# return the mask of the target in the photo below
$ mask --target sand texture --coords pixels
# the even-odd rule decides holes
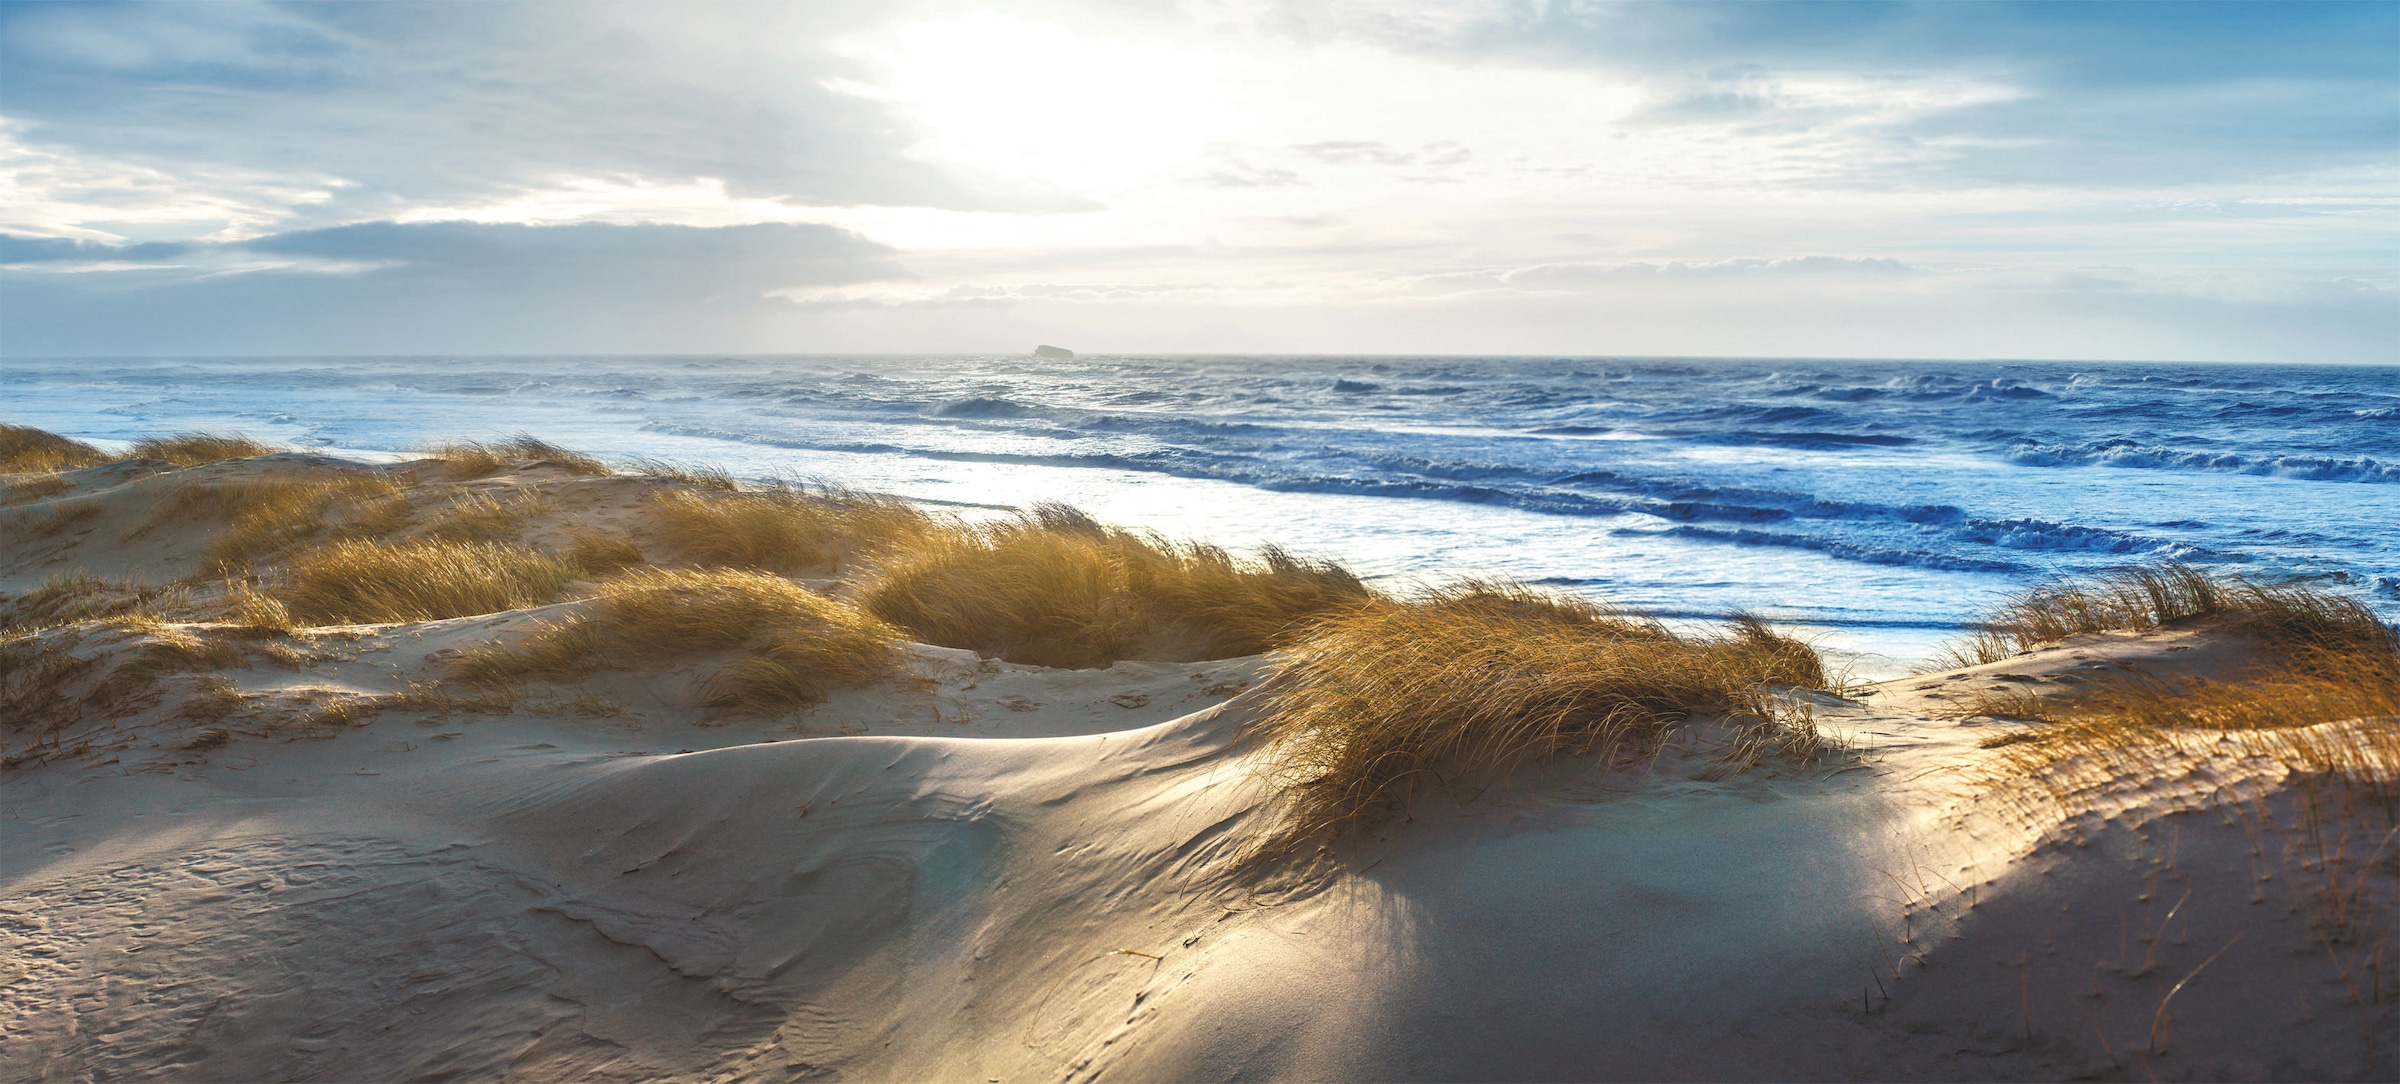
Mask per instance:
[[[1263,870],[1236,861],[1274,812],[1244,727],[1261,708],[1262,657],[1046,670],[918,644],[900,677],[776,720],[713,716],[694,701],[704,660],[606,671],[497,711],[406,697],[441,679],[448,659],[580,602],[482,616],[329,630],[298,640],[237,639],[208,623],[57,639],[55,652],[91,661],[86,688],[166,634],[224,641],[239,664],[168,676],[28,748],[11,732],[0,810],[0,1080],[340,1080],[2087,1079],[2400,1080],[2400,854],[2390,805],[2229,748],[2143,777],[2033,784],[2005,772],[1986,740],[2019,724],[1953,718],[1944,703],[1975,687],[2067,687],[2112,664],[2238,675],[2251,645],[2211,627],[2086,636],[2006,661],[1812,699],[1817,724],[1846,745],[1827,759],[1711,779],[1678,750],[1631,769],[1562,761],[1478,793],[1432,794],[1301,863]],[[192,574],[217,522],[156,520],[176,473],[159,463],[66,471],[73,489],[12,508],[0,589],[19,593],[69,569],[163,585]],[[549,487],[536,541],[576,524],[630,528],[643,481],[524,470],[476,484]],[[254,459],[190,471],[260,471]]]

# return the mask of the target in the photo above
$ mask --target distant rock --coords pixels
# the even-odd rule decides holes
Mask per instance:
[[[1067,349],[1049,345],[1038,345],[1033,352],[1033,357],[1040,358],[1070,359],[1076,356],[1073,351]]]

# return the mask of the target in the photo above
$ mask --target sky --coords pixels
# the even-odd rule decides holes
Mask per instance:
[[[730,3],[220,3],[0,3],[0,355],[1022,352],[1041,342],[1093,353],[1399,353],[2400,362],[2400,3],[1651,3],[1203,0]]]

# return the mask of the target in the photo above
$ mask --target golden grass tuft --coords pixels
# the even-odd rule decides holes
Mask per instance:
[[[81,573],[53,577],[27,593],[0,600],[0,639],[24,635],[45,628],[146,612],[155,607],[167,592],[128,581],[110,580]]]
[[[567,558],[588,576],[603,576],[642,564],[646,561],[637,543],[622,533],[576,531],[571,533]]]
[[[458,542],[489,542],[515,539],[528,522],[546,510],[545,502],[536,494],[520,493],[504,500],[488,492],[460,494],[447,505],[433,512],[424,533],[427,539]]]
[[[1778,707],[1774,685],[1822,690],[1827,680],[1813,650],[1745,617],[1723,636],[1682,636],[1652,620],[1579,599],[1510,584],[1470,582],[1413,600],[1378,600],[1320,620],[1271,667],[1254,734],[1261,743],[1265,770],[1285,801],[1287,817],[1261,848],[1277,852],[1405,806],[1418,789],[1489,786],[1529,762],[1560,755],[1598,755],[1608,762],[1654,755],[1695,711],[1720,713],[1736,726],[1737,738],[1724,760],[1731,771],[1778,753],[1806,762],[1823,753],[1823,745],[1806,715]]]
[[[741,491],[741,484],[724,468],[705,466],[690,466],[647,457],[638,457],[625,462],[632,473],[707,490],[730,493]]]
[[[161,459],[183,466],[193,466],[225,460],[271,455],[283,450],[241,434],[195,432],[146,438],[136,441],[130,449],[130,457]]]
[[[846,491],[784,486],[749,492],[671,490],[656,494],[651,511],[659,534],[673,553],[698,564],[785,572],[835,568],[846,555],[869,552],[931,535],[938,529],[934,521],[903,501]]]
[[[213,538],[203,552],[202,572],[212,575],[236,572],[326,534],[381,535],[406,522],[411,512],[402,486],[392,479],[366,470],[319,469],[263,477],[178,484],[156,522],[203,516],[230,519],[227,529]]]
[[[555,602],[580,573],[570,563],[529,548],[509,544],[417,540],[394,543],[363,541],[338,542],[301,554],[271,591],[294,619],[311,624],[368,623],[423,621],[492,613]]]
[[[83,717],[83,707],[72,688],[101,664],[98,660],[74,653],[82,637],[68,632],[61,638],[14,637],[0,640],[0,725],[12,732],[56,732]],[[0,767],[12,767],[26,760],[21,754],[0,758]]]
[[[496,442],[456,442],[437,445],[427,451],[432,457],[446,462],[451,477],[461,479],[479,478],[510,469],[554,466],[576,475],[606,475],[614,473],[610,467],[593,457],[565,449],[530,436],[522,435]]]
[[[2144,631],[2174,620],[2222,613],[2244,593],[2244,581],[2223,579],[2188,564],[2172,562],[2119,568],[2085,578],[2051,583],[2013,597],[1976,625],[1971,637],[1935,660],[1934,669],[1954,669],[1994,662],[2079,634],[2104,631]]]
[[[1239,560],[1221,548],[1110,528],[1064,505],[1043,505],[1017,518],[929,533],[895,549],[880,561],[862,593],[868,610],[930,643],[970,649],[1022,663],[1069,668],[1101,667],[1126,658],[1197,660],[1254,654],[1288,644],[1307,622],[1373,601],[1376,595],[1340,565],[1302,560],[1270,547],[1256,560]]]
[[[97,465],[108,462],[113,458],[90,445],[35,428],[0,424],[0,473],[37,473]]]
[[[2017,773],[2042,774],[2070,761],[2112,777],[2147,777],[2170,765],[2230,751],[2272,758],[2297,771],[2332,774],[2383,793],[2400,781],[2400,635],[2355,600],[2306,586],[2185,571],[2174,579],[2182,605],[2164,619],[2210,614],[2229,631],[2255,637],[2261,648],[2257,667],[2242,676],[2167,678],[2128,666],[2062,693],[2043,695],[2027,690],[1986,692],[1961,707],[1961,714],[2023,719],[2043,724],[2035,729],[2012,731],[1985,744],[2002,749],[2001,764]],[[2102,584],[2140,583],[2125,573],[2113,573]],[[2003,621],[2026,612],[2022,600],[2003,613]]]
[[[641,569],[605,580],[587,612],[544,626],[515,643],[463,654],[455,666],[460,678],[483,685],[507,685],[527,678],[572,679],[599,669],[747,648],[745,656],[720,670],[703,685],[706,704],[731,712],[774,716],[823,699],[830,688],[874,683],[900,671],[902,656],[895,630],[857,609],[772,575],[738,570],[683,571]]]

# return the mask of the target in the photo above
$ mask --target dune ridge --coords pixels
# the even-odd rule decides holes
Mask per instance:
[[[1134,536],[1052,509],[963,527],[900,503],[819,487],[746,485],[707,470],[607,463],[526,438],[378,466],[201,440],[121,461],[10,428],[0,521],[0,788],[5,788],[0,1071],[9,1077],[723,1079],[1871,1079],[1980,1077],[2389,1079],[2400,1074],[2400,852],[2392,815],[2395,719],[2291,697],[2233,727],[2206,705],[2298,672],[2374,691],[2392,648],[2334,612],[2272,628],[2265,604],[2145,609],[2038,627],[2059,606],[2031,597],[1937,672],[1850,688],[1801,645],[1753,623],[1698,637],[1508,584],[1397,598],[1324,562]],[[2184,714],[2125,722],[2128,689]]]

